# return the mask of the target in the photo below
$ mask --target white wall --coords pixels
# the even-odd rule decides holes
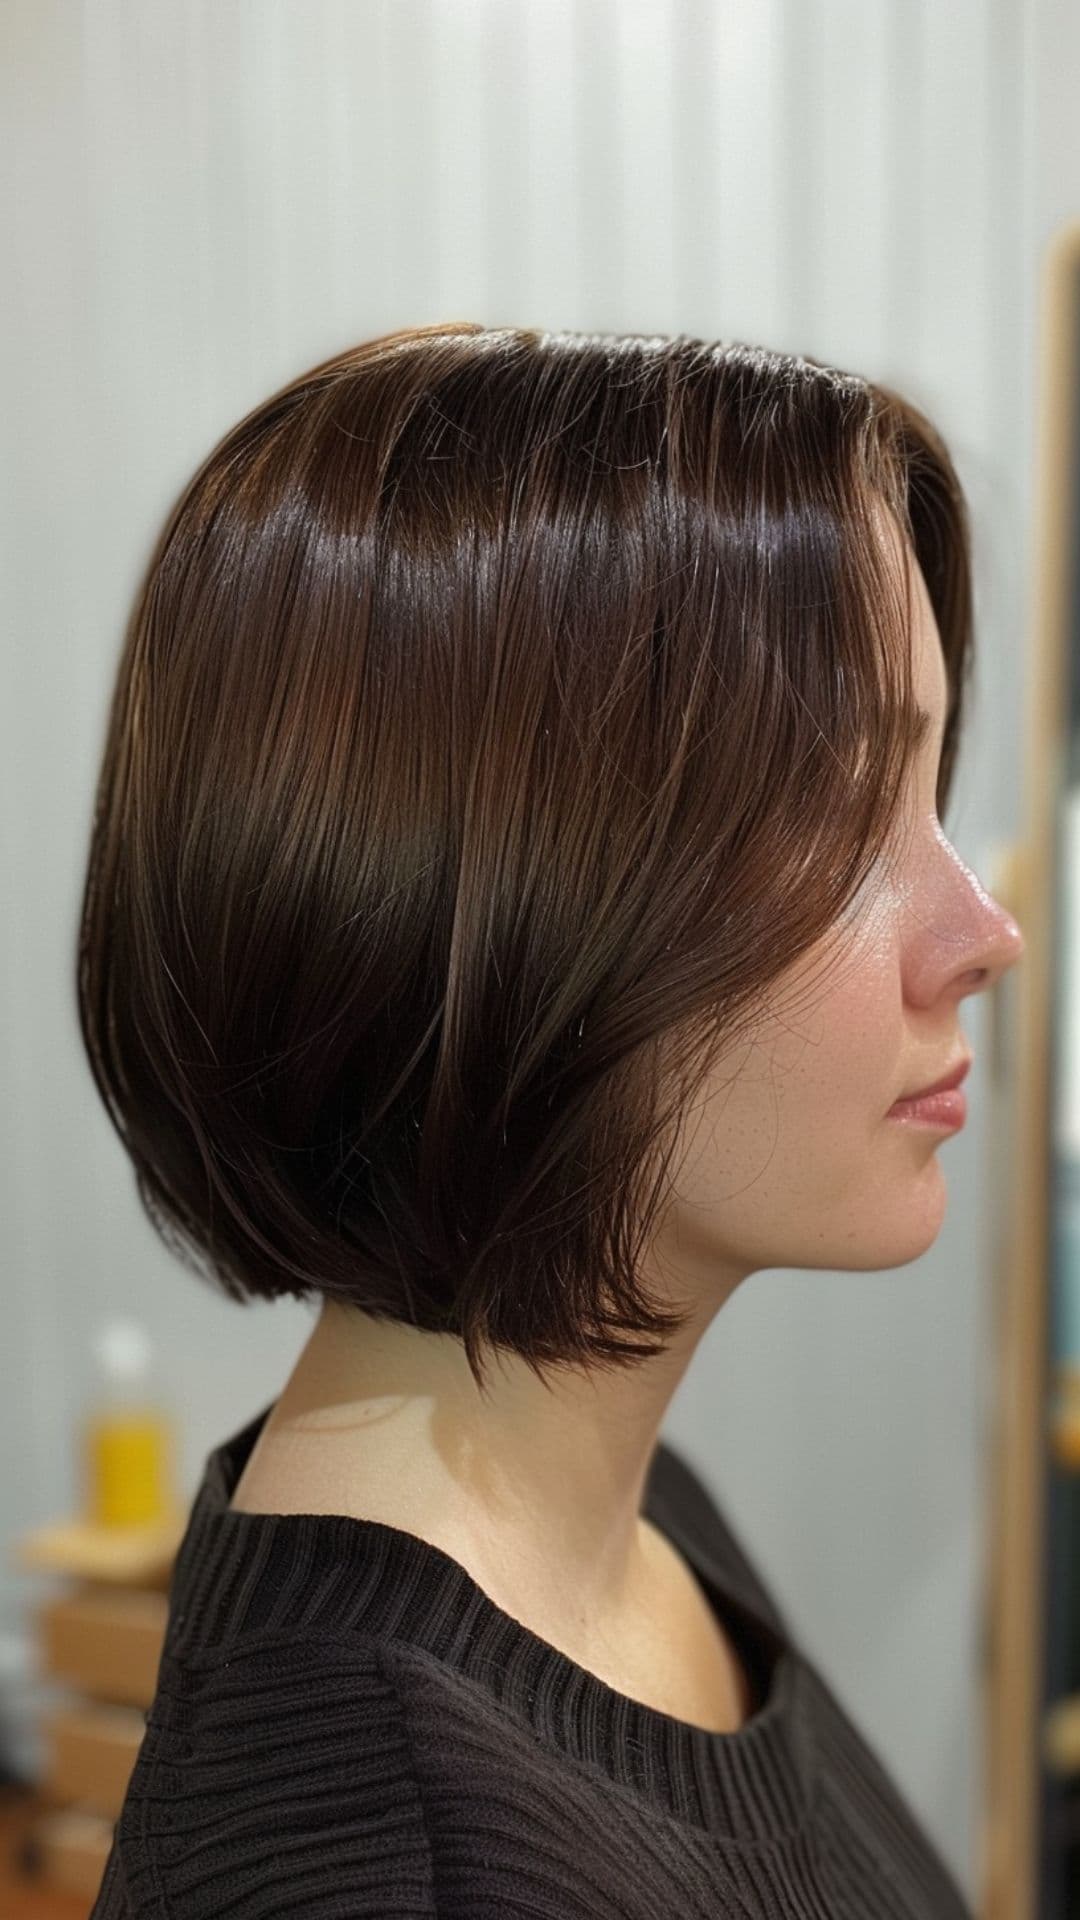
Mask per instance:
[[[4,181],[0,381],[9,429],[0,530],[6,623],[0,732],[3,898],[0,1155],[6,1316],[0,1431],[0,1537],[72,1509],[79,1498],[75,1417],[92,1383],[87,1341],[106,1310],[135,1309],[161,1337],[163,1380],[183,1420],[183,1479],[192,1490],[207,1450],[276,1392],[310,1323],[302,1307],[239,1310],[214,1297],[163,1252],[138,1208],[128,1165],[97,1100],[77,1036],[74,987],[76,909],[107,697],[132,586],[167,504],[216,437],[273,386],[341,346],[395,326],[450,318],[737,337],[808,353],[899,384],[938,419],[953,449],[975,514],[981,647],[975,705],[949,828],[963,855],[992,885],[995,846],[1016,831],[1030,580],[1036,270],[1050,229],[1079,210],[1080,152],[1069,121],[1080,67],[1080,15],[1063,0],[351,0],[7,0],[0,21]],[[667,1427],[711,1482],[824,1669],[973,1895],[982,1761],[976,1707],[993,1242],[983,1000],[966,1004],[963,1029],[978,1052],[968,1129],[941,1148],[952,1204],[938,1243],[914,1266],[886,1274],[788,1272],[755,1277],[715,1322]],[[0,1568],[0,1628],[17,1635],[33,1599],[48,1587]]]

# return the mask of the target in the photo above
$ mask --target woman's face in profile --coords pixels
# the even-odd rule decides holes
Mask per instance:
[[[847,914],[773,989],[753,1040],[726,1054],[684,1124],[685,1159],[676,1175],[676,1196],[654,1245],[678,1270],[707,1284],[723,1266],[747,1272],[770,1267],[886,1269],[915,1259],[934,1241],[944,1217],[945,1187],[936,1152],[953,1134],[888,1116],[893,1103],[939,1080],[973,1048],[962,1027],[963,1000],[992,986],[1024,951],[1021,929],[963,862],[936,818],[936,783],[949,688],[938,629],[921,571],[912,559],[915,618],[913,638],[917,698],[933,720],[913,768],[895,853],[880,858]]]

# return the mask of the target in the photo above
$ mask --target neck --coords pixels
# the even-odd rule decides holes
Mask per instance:
[[[663,1354],[628,1369],[593,1371],[562,1369],[544,1384],[518,1356],[488,1356],[483,1396],[472,1377],[461,1340],[373,1317],[327,1300],[263,1432],[259,1465],[273,1483],[291,1485],[310,1510],[314,1486],[320,1507],[387,1522],[424,1537],[464,1563],[497,1602],[513,1613],[523,1595],[533,1612],[565,1610],[567,1594],[582,1622],[613,1622],[644,1606],[658,1567],[655,1538],[640,1516],[645,1482],[665,1412],[716,1305],[715,1299]]]

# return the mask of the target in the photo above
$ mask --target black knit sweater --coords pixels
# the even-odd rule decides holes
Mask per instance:
[[[209,1454],[172,1575],[167,1632],[152,1705],[91,1920],[360,1920],[512,1920],[920,1920],[970,1920],[969,1907],[887,1772],[793,1637],[774,1602],[696,1475],[662,1440],[652,1460],[643,1509],[694,1569],[752,1677],[755,1710],[736,1733],[715,1733],[620,1694],[500,1609],[450,1555],[402,1529],[348,1516],[246,1514],[227,1505],[271,1405]]]

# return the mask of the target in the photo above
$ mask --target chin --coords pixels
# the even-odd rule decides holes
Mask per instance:
[[[873,1258],[859,1264],[878,1270],[900,1267],[920,1258],[936,1241],[946,1217],[947,1190],[943,1174],[935,1157],[931,1155],[927,1164],[906,1187],[900,1181],[888,1207],[881,1209],[867,1238],[873,1247]]]

